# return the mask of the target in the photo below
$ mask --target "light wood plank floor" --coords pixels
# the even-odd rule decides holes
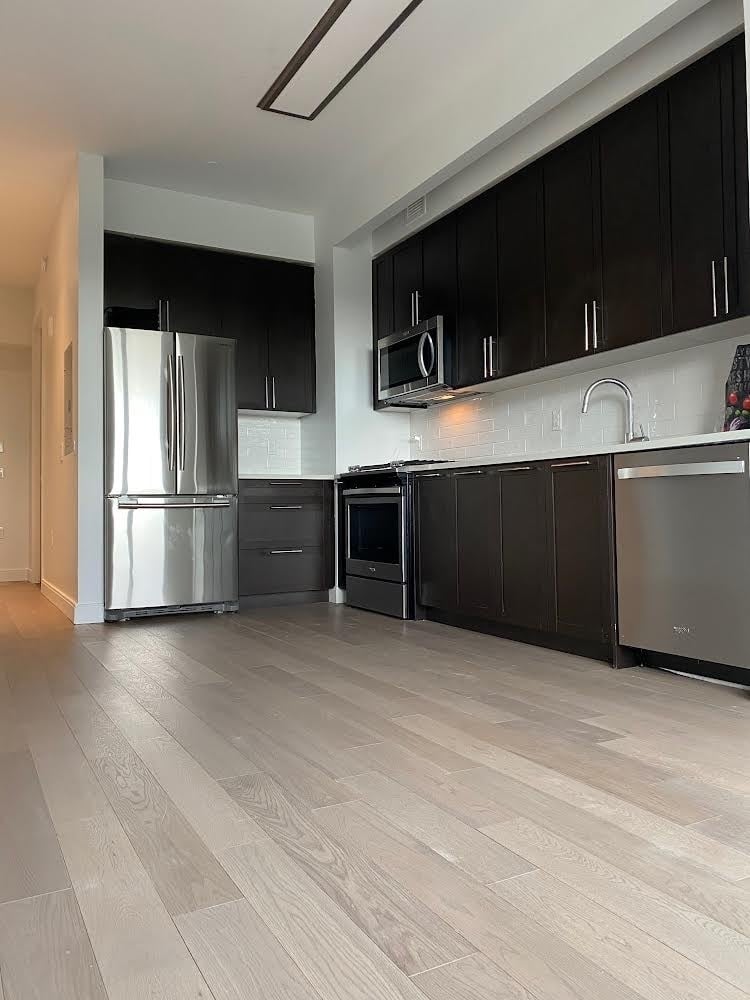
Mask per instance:
[[[72,628],[30,585],[0,585],[0,996],[7,1000],[241,1000],[741,1000],[750,996],[750,699],[744,691],[645,670],[615,672],[590,661],[427,623],[407,623],[327,605]]]

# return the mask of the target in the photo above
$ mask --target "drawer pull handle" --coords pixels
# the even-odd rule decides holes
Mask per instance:
[[[290,549],[282,549],[270,550],[270,555],[289,554],[303,554],[303,548],[292,548]]]
[[[523,465],[525,466],[500,467],[500,472],[530,471],[532,470],[532,466],[528,465]]]
[[[483,469],[475,469],[470,471],[458,471],[454,474],[457,476],[482,475],[484,471]]]
[[[559,468],[574,467],[589,466],[593,463],[589,460],[579,460],[577,461],[568,461],[553,463],[551,468]]]
[[[300,510],[304,508],[301,504],[299,505],[270,505],[269,508],[271,510]]]

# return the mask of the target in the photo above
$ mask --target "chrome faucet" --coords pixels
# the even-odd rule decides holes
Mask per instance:
[[[592,383],[586,391],[583,400],[581,413],[587,413],[591,396],[594,390],[603,385],[613,385],[622,390],[625,396],[627,408],[626,419],[626,443],[630,443],[649,440],[641,423],[640,428],[640,434],[636,435],[634,429],[634,404],[632,392],[626,383],[616,378],[602,378]]]

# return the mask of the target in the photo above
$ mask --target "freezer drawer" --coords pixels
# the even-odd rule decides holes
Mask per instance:
[[[617,455],[615,465],[616,532],[619,640],[623,645],[741,667],[750,667],[750,617],[747,613],[747,570],[750,565],[750,445],[742,443]]]
[[[105,609],[109,617],[123,617],[112,613],[135,609],[174,609],[188,606],[235,605],[238,599],[237,553],[237,501],[235,496],[222,498],[174,496],[170,497],[121,497],[106,499],[105,523],[106,527]]]

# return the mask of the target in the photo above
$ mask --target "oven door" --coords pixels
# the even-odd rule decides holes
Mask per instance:
[[[405,515],[404,500],[400,487],[395,486],[378,488],[344,490],[346,534],[346,575],[403,583],[405,579]]]
[[[445,377],[443,323],[441,316],[423,322],[404,333],[394,334],[378,340],[378,400],[383,401],[410,396],[443,385]]]

